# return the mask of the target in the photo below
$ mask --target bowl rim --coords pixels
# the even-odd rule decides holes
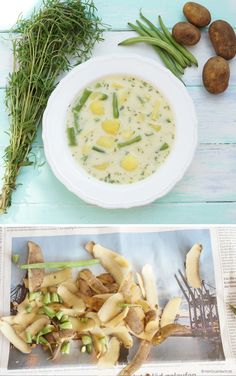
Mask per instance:
[[[198,124],[196,112],[193,101],[184,84],[166,68],[151,58],[147,58],[137,54],[113,54],[115,53],[92,58],[81,64],[76,66],[63,77],[49,97],[46,108],[43,115],[42,122],[42,136],[44,147],[45,156],[54,174],[63,185],[70,191],[86,202],[107,209],[127,209],[133,207],[143,206],[149,204],[155,200],[159,199],[167,194],[182,178],[192,162],[198,142],[197,131],[197,124]],[[107,60],[113,60],[116,59],[135,59],[140,63],[150,64],[166,75],[185,95],[185,99],[189,100],[188,107],[191,108],[192,136],[191,151],[186,158],[184,165],[182,165],[181,172],[169,181],[165,188],[148,196],[124,203],[121,202],[117,203],[107,202],[105,196],[102,200],[94,196],[93,197],[86,195],[86,189],[77,189],[70,180],[66,179],[65,175],[61,172],[56,163],[53,162],[52,152],[48,138],[47,132],[48,128],[47,124],[51,109],[51,106],[64,86],[71,77],[79,71],[84,70],[94,64],[103,62]],[[101,187],[105,185],[109,185],[111,190],[116,186],[118,191],[123,187],[140,187],[142,190],[143,183],[147,183],[148,177],[147,178],[132,184],[112,184],[103,182],[93,177],[86,172],[89,183],[94,182]],[[98,78],[90,78],[88,81],[92,82]],[[154,176],[158,173],[159,169],[150,176]],[[83,85],[76,91],[78,92],[85,86]],[[104,77],[107,75],[103,74],[99,77]],[[160,168],[166,164],[164,163]]]

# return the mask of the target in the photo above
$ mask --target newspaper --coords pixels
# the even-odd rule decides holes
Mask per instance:
[[[193,335],[170,337],[159,346],[153,347],[147,362],[134,375],[171,376],[200,376],[204,375],[236,376],[236,317],[230,309],[229,304],[236,306],[236,227],[188,226],[141,226],[95,227],[73,226],[23,227],[0,227],[0,317],[9,315],[11,301],[15,301],[17,295],[22,287],[24,274],[12,262],[12,254],[18,253],[24,263],[27,259],[27,243],[30,239],[41,246],[46,261],[62,261],[89,258],[84,249],[85,243],[91,240],[124,255],[130,262],[134,271],[140,271],[145,262],[151,264],[155,273],[160,307],[163,308],[172,296],[182,296],[182,301],[177,322],[191,328]],[[76,343],[70,355],[62,356],[58,361],[51,361],[45,351],[38,353],[34,349],[31,354],[22,354],[10,345],[0,332],[0,375],[64,375],[99,376],[118,375],[123,366],[133,358],[138,345],[138,341],[129,352],[125,352],[119,359],[118,365],[111,369],[98,369],[87,355],[82,355]],[[193,289],[186,283],[184,262],[188,251],[194,243],[200,243],[204,246],[200,259],[200,267],[202,287],[200,292]],[[101,266],[93,266],[93,272],[99,274],[102,270]]]

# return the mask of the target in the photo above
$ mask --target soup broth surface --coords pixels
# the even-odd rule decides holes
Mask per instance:
[[[175,137],[175,126],[174,115],[169,103],[155,86],[137,77],[118,75],[104,77],[91,83],[87,88],[80,91],[68,109],[67,116],[67,131],[68,143],[72,154],[76,161],[92,176],[107,183],[124,184],[134,183],[146,178],[155,172],[164,163],[172,149]]]

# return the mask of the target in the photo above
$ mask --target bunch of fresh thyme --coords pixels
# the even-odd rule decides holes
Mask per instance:
[[[95,42],[102,40],[102,34],[105,29],[100,20],[96,15],[96,8],[91,0],[45,0],[40,9],[34,12],[30,19],[24,20],[19,20],[13,32],[18,34],[13,40],[14,69],[12,74],[10,74],[6,91],[6,101],[11,123],[10,127],[9,144],[5,151],[4,159],[5,165],[5,172],[2,191],[0,197],[0,213],[4,213],[11,204],[12,193],[17,187],[16,181],[20,168],[30,164],[29,155],[39,124],[49,96],[54,88],[56,79],[61,72],[66,71],[71,67],[70,58],[76,58],[76,62],[80,63],[89,57]]]

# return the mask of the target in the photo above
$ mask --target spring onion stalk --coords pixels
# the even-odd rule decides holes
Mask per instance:
[[[93,150],[100,153],[104,153],[106,152],[102,149],[96,146],[93,146],[92,149]]]
[[[159,22],[163,32],[165,35],[174,46],[192,63],[197,66],[198,66],[198,64],[197,60],[193,54],[183,46],[176,42],[169,31],[164,24],[162,19],[160,15],[158,17]]]
[[[72,323],[69,321],[65,321],[67,322],[64,322],[60,324],[59,323],[59,328],[62,330],[70,329],[74,328],[72,327]]]
[[[93,92],[87,89],[85,89],[80,99],[79,98],[79,102],[73,109],[73,111],[78,112],[80,112],[82,108],[85,104],[87,101],[89,97],[92,93]]]
[[[44,295],[43,302],[46,306],[47,305],[51,303],[51,296],[49,292],[46,292]]]
[[[182,67],[186,67],[186,63],[183,58],[181,54],[174,49],[171,45],[161,40],[151,37],[144,37],[140,36],[140,37],[129,38],[119,43],[119,45],[126,46],[126,45],[130,45],[138,43],[145,43],[157,46],[163,49],[169,53]]]
[[[60,350],[62,354],[69,354],[70,352],[70,342],[66,341],[62,344],[61,349],[62,350]]]
[[[122,143],[118,143],[117,146],[120,148],[125,147],[138,142],[141,141],[142,138],[139,134],[139,136],[137,136],[134,138],[128,141]]]
[[[69,146],[73,146],[71,147],[77,146],[77,142],[76,138],[75,129],[74,127],[68,127],[67,130],[67,137],[69,145]]]
[[[164,143],[159,150],[162,151],[163,151],[169,148],[169,145],[166,143]]]
[[[113,117],[115,118],[119,118],[118,100],[117,97],[116,93],[113,93],[112,101],[113,111]]]
[[[18,254],[13,254],[12,257],[12,261],[14,264],[18,264],[18,263],[20,259],[20,255]]]
[[[95,259],[77,261],[73,261],[53,262],[38,263],[26,264],[22,264],[20,265],[20,269],[40,269],[49,268],[47,269],[54,268],[60,268],[79,267],[83,267],[92,265],[100,263],[100,261],[101,260],[93,258]],[[41,292],[38,293],[41,294]],[[36,293],[31,293],[34,294]]]
[[[92,338],[91,337],[87,335],[83,335],[81,338],[83,345],[88,345],[92,343]]]

